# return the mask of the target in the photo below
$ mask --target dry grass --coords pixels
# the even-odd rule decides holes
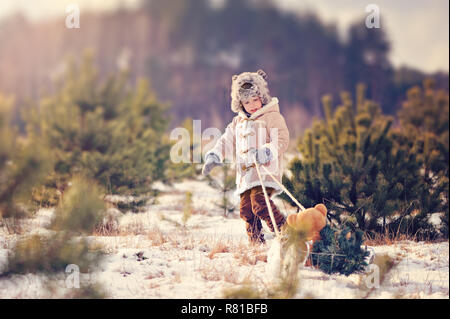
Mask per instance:
[[[160,278],[164,276],[164,272],[161,270],[158,271],[152,274],[150,274],[144,278],[150,280],[156,278]]]
[[[120,236],[139,235],[143,235],[147,233],[142,222],[142,221],[137,218],[134,218],[133,221],[119,228],[119,234]]]
[[[222,277],[223,271],[219,270],[213,265],[207,265],[199,270],[200,272],[201,278],[207,281],[218,281],[222,280],[223,276]]]
[[[246,242],[242,242],[236,243],[229,239],[219,238],[212,245],[207,256],[212,260],[217,254],[224,253],[233,253],[234,258],[238,260],[240,265],[255,265],[259,261],[267,262],[267,255],[266,250],[264,246],[249,246]],[[205,244],[210,247],[210,245],[207,241]]]
[[[99,223],[95,226],[93,235],[96,236],[118,236],[120,233],[119,225],[116,219],[111,216],[105,217],[102,223]]]
[[[231,271],[227,271],[224,273],[223,280],[229,283],[235,284],[239,284],[239,274],[231,269],[229,270]]]
[[[13,274],[34,273],[38,272],[47,274],[60,271],[65,269],[68,264],[75,264],[79,266],[81,272],[87,272],[92,265],[100,261],[102,257],[102,251],[98,249],[93,250],[85,240],[74,240],[66,233],[57,233],[50,236],[38,235],[37,234],[21,238],[16,244],[14,248],[14,253],[9,260],[7,273]]]
[[[167,233],[161,230],[158,226],[154,225],[150,230],[146,232],[148,238],[151,242],[151,246],[160,246],[161,249],[165,250],[169,250],[175,248],[186,250],[191,250],[195,247],[191,239],[187,238],[185,233],[181,232]]]
[[[239,261],[239,266],[246,265],[256,265],[258,261],[267,262],[267,255],[265,254],[254,254],[247,252],[245,252],[241,254],[235,253],[234,257]]]
[[[192,215],[200,215],[209,216],[213,216],[213,215],[210,210],[209,210],[202,208],[194,208],[192,211]]]
[[[256,265],[258,261],[267,262],[267,253],[261,245],[261,247],[255,246],[251,247],[241,242],[236,246],[234,254],[234,258],[238,260],[239,265]]]
[[[413,242],[423,241],[426,243],[438,243],[448,241],[448,238],[439,237],[435,239],[428,239],[419,233],[413,233],[401,234],[398,232],[394,233],[386,231],[383,233],[378,233],[372,234],[366,231],[365,236],[366,240],[364,242],[365,245],[374,246],[389,245],[393,245],[397,244],[402,241],[415,241]]]
[[[241,284],[239,280],[239,271],[238,273],[231,263],[225,269],[223,266],[219,268],[212,264],[207,264],[200,268],[199,271],[201,278],[207,281],[222,281],[236,285]]]
[[[209,259],[213,259],[216,254],[219,253],[226,253],[230,252],[230,247],[229,249],[230,244],[229,242],[227,243],[222,240],[218,240],[213,246],[208,255]]]
[[[387,233],[382,234],[378,233],[374,235],[371,235],[367,233],[365,234],[366,240],[364,241],[364,245],[373,246],[389,245],[393,245],[398,243],[402,241],[416,241],[417,239],[415,235],[398,234],[394,234],[386,232]]]
[[[169,236],[167,235],[156,226],[154,226],[148,233],[148,238],[152,243],[153,246],[159,246],[170,241]]]

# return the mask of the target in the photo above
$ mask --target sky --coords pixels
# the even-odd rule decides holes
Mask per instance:
[[[343,37],[349,25],[356,20],[369,14],[365,11],[367,5],[374,4],[378,6],[380,14],[380,28],[386,28],[391,44],[391,61],[396,66],[406,65],[430,72],[441,70],[449,71],[449,0],[443,0],[351,0],[277,0],[277,4],[282,8],[287,10],[298,10],[313,9],[326,23],[335,22]]]
[[[307,9],[315,12],[327,23],[336,23],[342,37],[345,38],[346,31],[351,23],[368,15],[365,10],[367,5],[374,4],[378,6],[380,13],[380,28],[386,28],[391,44],[391,60],[395,67],[405,65],[429,72],[433,72],[438,70],[449,71],[449,0],[443,0],[307,0],[275,0],[276,5],[283,10],[292,10],[301,12]],[[50,17],[65,16],[65,10],[68,5],[73,3],[78,4],[80,11],[80,19],[82,24],[82,15],[84,10],[113,10],[118,6],[133,8],[139,5],[140,0],[0,0],[0,18],[20,10],[24,12],[30,19],[36,21]],[[210,0],[219,3],[225,0]]]

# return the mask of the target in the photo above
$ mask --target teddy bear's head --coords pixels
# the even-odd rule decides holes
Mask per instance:
[[[320,239],[320,232],[326,224],[327,208],[322,204],[318,204],[313,208],[309,208],[296,214],[292,214],[288,216],[287,220],[287,224],[291,227],[298,231],[302,231],[306,233],[307,240],[315,241]]]

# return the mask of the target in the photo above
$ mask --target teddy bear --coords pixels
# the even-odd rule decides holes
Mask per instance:
[[[296,230],[305,232],[306,236],[306,241],[313,241],[313,243],[318,240],[320,240],[320,232],[326,224],[327,209],[324,204],[318,204],[314,207],[312,207],[298,213],[289,215],[287,219],[287,224],[291,227]]]

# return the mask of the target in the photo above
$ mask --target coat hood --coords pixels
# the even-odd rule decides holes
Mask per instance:
[[[267,104],[271,101],[271,98],[266,80],[267,74],[262,70],[260,69],[256,72],[244,72],[238,75],[232,75],[231,98],[231,108],[233,112],[238,113],[243,109],[241,102],[247,100],[253,96],[260,96],[263,106]]]

